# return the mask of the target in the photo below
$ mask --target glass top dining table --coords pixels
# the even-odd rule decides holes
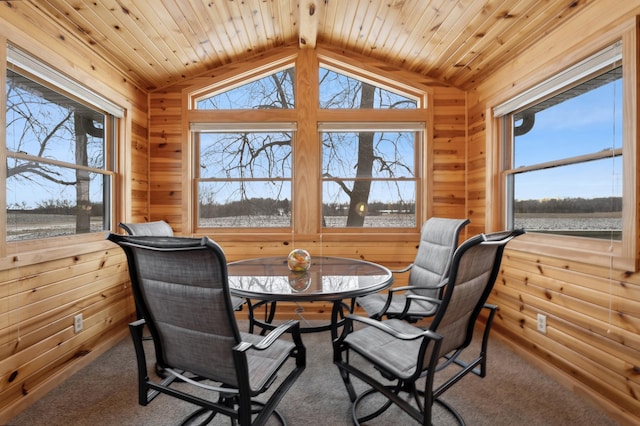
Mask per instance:
[[[305,272],[294,272],[289,269],[286,255],[235,261],[228,264],[228,278],[231,295],[246,298],[249,311],[250,333],[256,324],[264,330],[271,328],[277,302],[286,301],[298,302],[329,301],[333,303],[331,322],[323,326],[301,327],[302,332],[331,330],[334,334],[346,307],[351,313],[355,298],[380,291],[390,287],[393,282],[393,275],[389,269],[379,264],[356,259],[320,256],[312,258],[310,268]],[[254,309],[262,305],[269,306],[269,311],[265,316],[265,320],[261,321],[255,318]],[[343,303],[346,299],[351,299],[351,305]]]

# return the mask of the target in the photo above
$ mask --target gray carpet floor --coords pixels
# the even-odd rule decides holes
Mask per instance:
[[[525,425],[529,426],[570,425],[614,425],[618,424],[596,407],[573,393],[511,351],[509,347],[494,338],[490,340],[488,371],[486,378],[469,375],[445,393],[443,398],[460,412],[468,425]],[[28,426],[175,425],[194,410],[194,406],[162,394],[146,407],[138,406],[134,349],[128,337],[9,422],[10,426]],[[302,335],[307,351],[307,368],[279,406],[289,425],[329,425],[338,426],[351,424],[350,402],[336,367],[332,364],[332,352],[329,332]],[[369,425],[408,425],[416,422],[397,409],[392,408]],[[436,407],[433,425],[447,425],[456,424],[443,410]],[[213,425],[230,424],[227,418],[214,419]]]

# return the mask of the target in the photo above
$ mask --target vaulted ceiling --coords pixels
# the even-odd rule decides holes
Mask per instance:
[[[141,88],[154,90],[200,74],[207,70],[282,46],[298,43],[301,48],[313,48],[318,44],[326,44],[369,57],[466,89],[526,49],[595,0],[278,0],[22,0],[14,3],[25,14],[43,14],[58,24],[63,37],[74,37],[89,46]]]

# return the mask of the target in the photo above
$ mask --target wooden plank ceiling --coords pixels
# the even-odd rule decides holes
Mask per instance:
[[[319,44],[326,44],[384,61],[465,89],[509,60],[594,0],[297,0],[25,0],[12,3],[34,23],[36,14],[54,20],[60,28],[61,36],[77,38],[117,67],[128,79],[144,89],[151,91],[199,74],[207,70],[281,46],[299,42],[301,48],[312,48]]]

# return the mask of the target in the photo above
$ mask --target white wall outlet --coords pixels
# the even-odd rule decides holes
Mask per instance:
[[[82,331],[83,327],[83,317],[82,313],[78,314],[74,317],[74,327],[75,333],[78,333]]]
[[[542,333],[546,335],[546,328],[547,324],[546,322],[547,318],[546,315],[541,314],[537,314],[537,330]]]

